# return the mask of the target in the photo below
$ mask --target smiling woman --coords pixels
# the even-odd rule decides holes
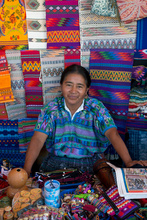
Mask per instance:
[[[62,74],[60,82],[62,92],[62,96],[55,99],[43,107],[40,114],[36,125],[34,134],[27,150],[24,169],[30,174],[33,165],[45,143],[48,155],[41,165],[40,171],[47,172],[59,169],[68,168],[78,168],[83,171],[93,172],[93,164],[99,159],[104,157],[104,152],[111,143],[122,159],[127,167],[132,166],[138,162],[136,161],[132,161],[124,142],[119,135],[114,122],[108,111],[102,103],[98,100],[88,96],[88,92],[91,82],[90,75],[86,69],[79,65],[73,64],[65,69]],[[146,162],[140,161],[138,163],[146,166]]]

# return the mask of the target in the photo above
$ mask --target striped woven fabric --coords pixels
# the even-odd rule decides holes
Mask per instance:
[[[0,149],[2,150],[3,148],[3,150],[7,149],[8,150],[19,149],[18,127],[18,121],[16,120],[0,120],[0,147],[1,145]]]
[[[134,203],[133,201],[129,199],[125,199],[124,197],[120,197],[117,186],[115,185],[111,186],[106,192],[108,196],[114,203],[119,210],[119,212],[117,216],[117,219],[128,219],[127,217],[133,213],[134,213],[135,210],[138,209],[138,204]],[[98,200],[99,200],[100,204],[96,207],[102,211],[104,211],[104,206],[106,207],[105,212],[107,212],[108,215],[113,216],[115,215],[115,212],[111,205],[107,202],[105,198],[101,195]]]
[[[26,116],[26,110],[25,95],[24,80],[22,70],[21,62],[21,58],[20,51],[18,50],[6,50],[6,57],[11,69],[11,83],[12,89],[15,99],[13,102],[6,103],[6,109],[8,114],[8,118],[15,120],[13,119],[25,118]]]
[[[34,118],[22,118],[24,119],[19,119],[18,122],[18,128],[19,144],[19,149],[21,153],[22,153],[26,152],[27,148],[32,136],[33,136],[34,132],[34,128],[37,121],[37,117],[36,119]]]
[[[89,93],[91,96],[96,98],[103,102],[103,103],[107,108],[112,116],[117,126],[119,132],[123,139],[125,134],[126,127],[127,117],[129,102],[129,97],[131,81],[131,75],[133,64],[134,50],[114,49],[92,49],[90,55],[90,71],[92,82],[91,87]]]
[[[64,56],[65,68],[73,64],[81,65],[80,64],[80,49],[65,49],[64,52]]]
[[[40,61],[40,52],[38,51],[33,50],[29,50],[27,51],[21,51],[21,55],[22,69],[24,78],[25,86],[26,105],[27,117],[30,118],[37,118],[43,106],[42,86],[42,85],[39,79],[40,75],[41,68]]]
[[[76,48],[80,48],[80,38],[79,21],[78,0],[62,0],[64,1],[56,0],[45,0],[46,10],[46,17],[47,37],[47,49],[64,49],[71,48],[69,49]]]
[[[147,17],[142,19],[137,21],[137,28],[136,43],[136,49],[147,49],[147,39],[146,41],[147,33],[147,29],[146,31],[147,23]]]
[[[11,84],[10,72],[8,64],[6,57],[5,51],[2,51],[1,49],[0,54],[0,103],[2,103],[14,101],[14,96],[12,91]]]
[[[25,1],[26,5],[26,16],[27,20],[28,36],[28,45],[30,50],[36,50],[47,49],[47,38],[46,19],[46,15],[45,0],[27,0]]]
[[[23,167],[25,159],[25,154],[20,153],[19,148],[19,142],[18,125],[18,120],[0,120],[0,164],[2,164],[2,159],[8,159],[13,166],[16,167]]]
[[[60,79],[62,73],[64,69],[64,50],[41,50],[40,52],[41,68],[42,82],[43,96],[43,100],[44,104],[46,104],[55,98],[61,96]]]

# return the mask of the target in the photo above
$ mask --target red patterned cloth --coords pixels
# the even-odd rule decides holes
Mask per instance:
[[[0,103],[0,119],[8,119],[8,116],[5,105],[4,103]]]
[[[137,20],[147,17],[147,1],[145,0],[132,0],[134,1],[130,0],[126,1],[127,0],[116,0],[117,2],[117,4],[121,20],[122,21],[126,23],[129,23],[134,21]]]
[[[65,49],[64,52],[64,64],[65,68],[73,64],[81,65],[80,64],[80,49]]]
[[[42,85],[39,79],[40,75],[41,68],[40,59],[40,55],[39,51],[33,50],[29,50],[27,51],[21,51],[21,55],[22,69],[24,78],[25,86],[26,105],[27,117],[30,118],[37,118],[43,106],[42,86]]]

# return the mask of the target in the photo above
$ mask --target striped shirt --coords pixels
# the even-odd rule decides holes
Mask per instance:
[[[64,97],[58,97],[43,107],[39,116],[38,121],[36,125],[35,130],[36,131],[42,132],[48,135],[46,142],[46,147],[49,152],[57,156],[66,156],[70,158],[77,158],[92,157],[95,153],[102,154],[106,150],[110,143],[106,136],[104,135],[107,130],[111,128],[116,126],[113,120],[108,111],[101,101],[90,97],[84,100],[84,106],[83,110],[77,112],[72,119],[70,113],[65,109],[64,102]]]

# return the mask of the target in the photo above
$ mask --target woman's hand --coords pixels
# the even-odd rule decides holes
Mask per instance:
[[[126,168],[127,166],[128,168],[138,164],[144,167],[144,166],[147,167],[147,160],[142,161],[144,160],[136,161],[138,160],[134,160],[129,162],[126,164]]]

